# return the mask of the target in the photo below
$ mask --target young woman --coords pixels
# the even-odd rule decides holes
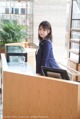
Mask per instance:
[[[56,61],[54,57],[52,46],[52,29],[50,23],[47,21],[42,21],[39,26],[38,31],[38,36],[40,43],[39,42],[39,47],[36,57],[36,73],[43,75],[42,74],[41,66],[51,67],[56,68],[60,68]]]

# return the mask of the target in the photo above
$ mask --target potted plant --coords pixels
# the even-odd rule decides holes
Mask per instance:
[[[24,39],[28,36],[26,34],[26,30],[25,26],[19,24],[17,21],[13,20],[3,20],[2,22],[1,20],[0,27],[0,49],[2,49],[5,45],[7,43],[11,43],[24,41],[22,40]]]

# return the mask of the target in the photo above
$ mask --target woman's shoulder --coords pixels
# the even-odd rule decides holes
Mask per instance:
[[[51,45],[52,43],[50,39],[46,40],[44,44],[47,45],[45,44]]]
[[[52,48],[52,44],[50,40],[46,40],[44,44],[43,45],[44,50],[45,49],[48,48]]]
[[[45,39],[47,40],[44,40],[40,42],[40,46],[52,45],[52,43],[49,39]]]

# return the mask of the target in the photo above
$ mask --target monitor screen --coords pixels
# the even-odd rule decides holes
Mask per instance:
[[[62,69],[57,69],[48,67],[42,66],[42,71],[44,76],[46,76],[60,79],[69,80],[70,80],[70,79],[66,70]]]

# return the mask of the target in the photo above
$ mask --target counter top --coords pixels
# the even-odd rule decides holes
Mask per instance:
[[[20,62],[22,63],[18,62],[20,63],[16,62],[8,62],[7,63],[6,58],[4,53],[1,53],[1,60],[3,69],[1,70],[5,71],[17,73],[22,74],[35,75],[36,75],[35,71],[32,69],[31,65],[27,62]]]

